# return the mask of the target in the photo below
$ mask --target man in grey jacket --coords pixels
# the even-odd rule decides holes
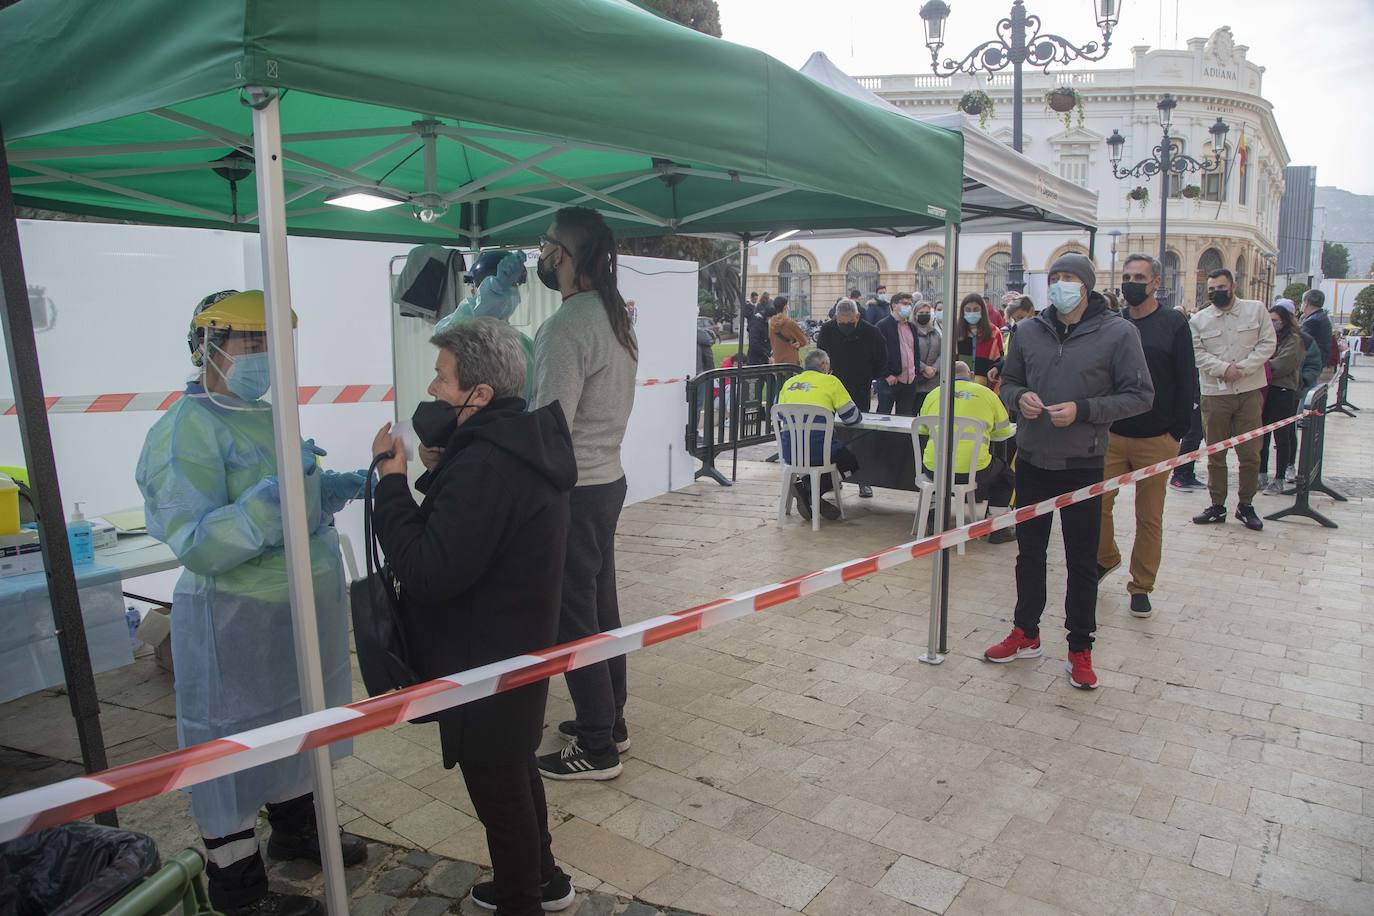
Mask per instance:
[[[1083,255],[1066,254],[1055,261],[1048,279],[1051,306],[1032,319],[1021,322],[1003,367],[1000,396],[1010,412],[1018,414],[1016,492],[1017,504],[1025,506],[1102,481],[1110,424],[1150,410],[1155,394],[1136,327],[1109,310],[1105,298],[1093,290],[1096,278],[1092,262]],[[1100,496],[1059,509],[1069,577],[1065,602],[1069,677],[1074,688],[1091,689],[1098,686],[1091,659],[1098,581],[1096,558],[1101,525]],[[1016,567],[1017,598],[1011,635],[985,652],[985,659],[998,663],[1042,655],[1039,624],[1046,602],[1047,552],[1053,516],[1048,514],[1017,525],[1018,555]]]

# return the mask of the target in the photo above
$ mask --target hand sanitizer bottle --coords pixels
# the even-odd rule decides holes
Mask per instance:
[[[87,521],[81,511],[81,505],[78,501],[75,505],[75,511],[67,526],[69,545],[74,566],[90,565],[94,563],[95,557],[92,535],[93,531],[92,525]]]

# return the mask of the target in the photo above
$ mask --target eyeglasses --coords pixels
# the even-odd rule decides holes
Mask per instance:
[[[546,234],[540,234],[537,238],[537,244],[541,250],[548,245],[555,245],[566,250],[568,249],[562,242],[555,238]]]

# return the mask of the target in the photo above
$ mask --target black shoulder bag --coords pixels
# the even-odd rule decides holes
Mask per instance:
[[[375,696],[418,683],[421,679],[416,675],[411,665],[402,622],[402,589],[388,564],[382,562],[373,526],[374,473],[379,462],[392,456],[387,454],[376,457],[369,469],[364,490],[364,531],[366,576],[350,585],[350,600],[356,650],[362,679],[369,695]]]

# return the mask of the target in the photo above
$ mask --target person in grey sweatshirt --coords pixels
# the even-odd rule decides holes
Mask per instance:
[[[1083,255],[1067,254],[1056,260],[1048,277],[1051,306],[1032,319],[1021,322],[1003,366],[1000,396],[1010,412],[1019,415],[1017,433],[1016,504],[1025,506],[1102,481],[1111,423],[1151,410],[1154,390],[1136,327],[1108,309],[1107,301],[1093,289],[1096,278],[1092,262]],[[1098,686],[1091,659],[1098,582],[1097,555],[1101,521],[1100,496],[1059,509],[1068,571],[1065,607],[1070,681],[1075,688],[1090,689]],[[987,661],[1005,662],[1042,655],[1039,625],[1046,603],[1047,551],[1053,517],[1052,513],[1017,524],[1016,602],[1012,634],[985,652]]]
[[[636,335],[617,285],[617,258],[614,236],[598,211],[575,207],[559,210],[540,244],[537,275],[544,285],[563,294],[563,304],[538,330],[535,341],[535,409],[559,401],[570,426],[578,476],[571,498],[558,638],[562,642],[583,639],[620,626],[614,557],[614,538],[627,487],[620,452],[634,400],[638,357]],[[569,742],[565,749],[539,758],[540,773],[551,779],[612,779],[623,771],[618,756],[630,746],[623,714],[627,691],[624,656],[571,670],[565,674],[576,717],[558,727]]]

